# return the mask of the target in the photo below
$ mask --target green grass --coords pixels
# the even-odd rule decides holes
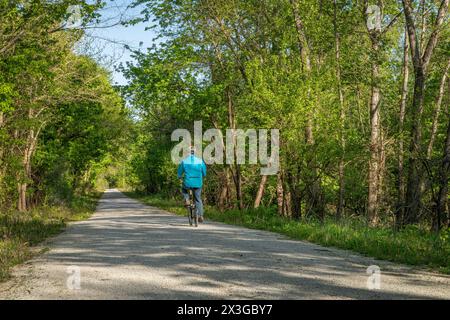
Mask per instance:
[[[290,238],[309,241],[317,244],[349,250],[378,259],[418,266],[427,267],[440,272],[450,274],[450,229],[442,232],[438,235],[429,232],[418,226],[410,226],[401,231],[395,231],[388,227],[370,228],[362,221],[355,219],[346,219],[337,224],[332,218],[322,223],[315,221],[300,221],[279,217],[275,211],[267,208],[251,209],[242,211],[232,210],[221,212],[213,207],[205,207],[205,218],[229,224],[244,226],[249,228],[272,231],[289,236]],[[146,196],[131,192],[127,192],[126,194],[147,204],[158,207],[179,215],[185,215],[185,211],[180,201],[169,200],[157,195]]]
[[[32,257],[33,253],[32,247],[49,237],[56,235],[62,231],[68,222],[73,221],[78,221],[86,219],[94,212],[100,193],[93,193],[93,194],[75,197],[69,206],[40,207],[24,213],[16,212],[0,213],[0,281],[3,281],[9,277],[11,268],[16,265],[21,263]]]

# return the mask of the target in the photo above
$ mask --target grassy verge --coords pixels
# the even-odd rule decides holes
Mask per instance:
[[[78,221],[86,219],[94,212],[100,193],[96,193],[88,195],[75,197],[69,206],[42,207],[34,209],[29,212],[24,213],[16,212],[0,213],[0,281],[7,279],[10,271],[13,266],[21,263],[32,257],[33,253],[32,246],[37,244],[42,241],[61,232],[65,227],[67,222],[74,221]]]
[[[294,239],[305,240],[322,245],[351,250],[378,259],[430,268],[450,275],[450,230],[443,231],[440,235],[432,234],[417,226],[411,226],[397,233],[390,228],[368,228],[364,222],[353,219],[347,219],[338,223],[331,219],[321,223],[314,221],[297,221],[277,216],[276,211],[265,208],[247,210],[243,211],[233,210],[221,212],[212,207],[205,207],[205,218],[230,224],[243,226],[254,229],[267,230],[286,235]],[[179,215],[185,215],[185,209],[181,206],[181,202],[163,198],[157,195],[146,196],[131,192],[127,192],[126,194],[147,204],[158,207]]]

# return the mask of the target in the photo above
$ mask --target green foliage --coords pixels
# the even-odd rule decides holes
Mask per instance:
[[[70,6],[80,6],[82,26],[98,18],[97,9],[102,6],[102,1],[91,1],[67,0],[55,2],[39,0],[30,2],[15,1],[1,2],[0,45],[0,74],[0,165],[0,208],[15,208],[21,195],[17,193],[18,183],[25,188],[26,207],[70,201],[74,193],[82,193],[94,187],[96,172],[91,168],[109,155],[115,154],[127,138],[131,124],[123,100],[110,83],[110,75],[91,58],[75,54],[75,47],[83,35],[82,29],[65,29]],[[8,20],[11,26],[4,24]]]
[[[176,127],[191,130],[194,120],[202,120],[204,128],[229,129],[235,124],[239,128],[278,128],[281,136],[281,179],[268,179],[262,203],[267,207],[277,203],[277,182],[283,187],[284,197],[290,198],[295,216],[315,214],[311,206],[323,205],[327,215],[332,216],[338,211],[340,186],[343,185],[343,215],[363,217],[367,211],[369,158],[373,148],[370,144],[371,126],[368,106],[374,84],[381,90],[380,112],[383,158],[379,160],[381,183],[379,199],[380,222],[392,224],[399,209],[399,143],[403,141],[403,176],[408,170],[408,145],[411,134],[413,117],[408,106],[402,132],[399,128],[399,116],[405,23],[400,2],[383,3],[383,33],[379,38],[379,49],[374,50],[363,13],[364,7],[361,2],[335,1],[212,1],[136,0],[133,4],[146,6],[142,16],[130,23],[147,22],[164,41],[145,52],[135,52],[136,61],[121,68],[130,83],[122,91],[137,115],[137,140],[132,148],[131,167],[133,184],[137,189],[170,194],[177,192],[173,179],[176,169],[167,161],[171,145],[170,134]],[[448,59],[445,55],[448,50],[448,28],[443,28],[431,66],[425,97],[423,132],[427,142],[430,138],[438,88]],[[204,192],[207,202],[217,203],[227,182],[231,187],[227,194],[227,207],[235,205],[237,196],[235,166],[212,165]],[[424,210],[429,213],[433,211],[446,128],[442,125],[437,127],[436,140],[428,167],[423,200]],[[244,208],[252,207],[260,179],[257,166],[241,166]],[[407,95],[409,100],[413,97],[412,65],[410,60],[410,77]],[[319,201],[310,200],[314,183],[319,185]],[[305,133],[308,123],[312,123],[313,142],[308,142]],[[292,4],[298,3],[300,25],[296,24]],[[433,214],[422,214],[423,222],[430,226]],[[379,65],[379,75],[372,79],[372,65]],[[425,15],[426,25],[434,24],[432,15]],[[436,11],[435,4],[428,3],[430,12]],[[342,178],[339,173],[341,162],[344,167]],[[305,51],[311,64],[307,69]],[[442,111],[438,121],[444,121],[445,115]],[[429,30],[422,36],[429,38]]]
[[[4,280],[9,277],[10,270],[13,266],[23,262],[33,256],[37,252],[33,247],[47,238],[55,235],[61,232],[68,222],[87,219],[95,210],[100,193],[92,193],[92,194],[74,197],[69,205],[46,207],[38,207],[27,213],[21,213],[13,211],[4,213],[0,213],[0,281]]]
[[[127,140],[131,125],[124,101],[110,82],[110,74],[92,59],[75,53],[75,47],[83,36],[82,29],[66,29],[69,16],[69,6],[80,6],[82,27],[98,18],[98,9],[104,5],[102,1],[65,0],[59,1],[12,1],[0,0],[0,252],[0,279],[4,279],[8,274],[10,267],[30,257],[33,251],[32,246],[61,231],[67,221],[86,219],[94,210],[98,194],[90,197],[96,187],[101,188],[96,182],[105,170],[105,159],[120,158],[124,152],[121,148]],[[22,191],[18,193],[18,185]]]
[[[92,74],[99,78],[98,83],[92,83],[90,89],[99,94],[93,102],[89,100],[73,103],[62,104],[57,107],[53,116],[53,120],[42,133],[41,144],[36,153],[34,167],[37,173],[35,179],[37,187],[46,193],[50,201],[54,199],[69,199],[76,190],[84,191],[93,187],[95,183],[95,176],[98,172],[92,169],[96,164],[101,163],[104,159],[117,151],[122,143],[127,139],[127,129],[129,125],[122,101],[118,95],[109,85],[106,72],[100,68],[92,61],[85,58],[80,58],[80,64],[85,74]]]

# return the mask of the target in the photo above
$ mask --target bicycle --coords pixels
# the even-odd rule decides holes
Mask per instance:
[[[193,201],[194,197],[193,198],[193,193],[192,189],[190,189],[188,190],[189,194],[189,204],[187,205],[188,213],[188,218],[190,226],[193,226],[198,227],[198,216],[196,208],[195,201]]]

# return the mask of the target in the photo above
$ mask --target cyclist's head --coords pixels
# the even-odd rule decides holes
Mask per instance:
[[[190,148],[190,154],[193,155],[195,154],[195,148],[196,147],[192,146]]]

